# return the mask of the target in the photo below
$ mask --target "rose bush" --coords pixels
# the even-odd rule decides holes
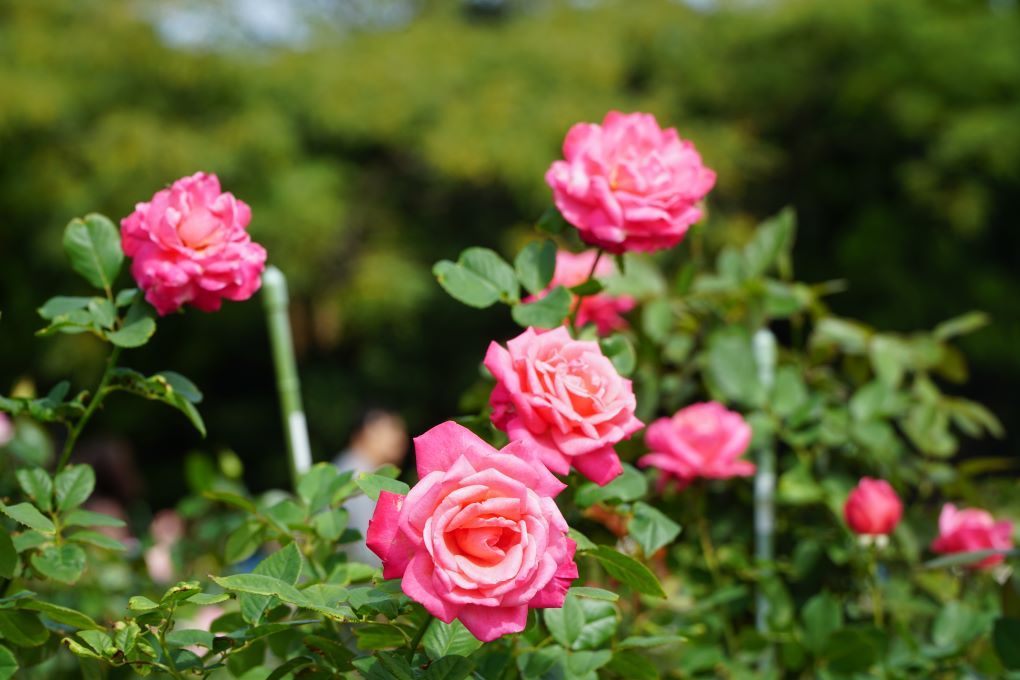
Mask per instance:
[[[38,310],[47,325],[39,334],[88,333],[109,352],[100,381],[74,393],[65,381],[41,395],[26,381],[0,403],[15,425],[1,432],[0,677],[98,677],[132,673],[174,677],[431,679],[502,678],[891,677],[1002,677],[1019,669],[1020,591],[1012,574],[1015,480],[986,478],[1002,461],[954,461],[969,437],[1002,434],[1000,422],[981,405],[953,393],[967,369],[954,340],[987,322],[979,313],[950,319],[929,332],[889,333],[832,314],[825,303],[835,286],[797,282],[790,263],[796,224],[789,210],[766,220],[742,244],[714,242],[710,222],[674,251],[648,255],[676,245],[702,216],[700,204],[716,179],[691,146],[647,115],[610,113],[601,126],[582,124],[573,129],[547,177],[563,221],[547,214],[512,264],[490,249],[472,248],[434,267],[439,284],[455,298],[478,309],[504,303],[523,332],[477,351],[486,370],[461,401],[465,413],[416,437],[417,479],[390,466],[356,475],[323,463],[304,470],[292,438],[292,488],[249,493],[236,454],[188,457],[190,495],[139,540],[93,496],[95,472],[75,459],[80,435],[111,394],[125,392],[172,406],[204,434],[199,388],[174,371],[141,372],[121,366],[122,352],[144,345],[157,330],[155,317],[189,306],[208,311],[256,292],[266,253],[248,238],[249,209],[204,172],[177,181],[116,226],[100,214],[71,221],[63,243],[72,266],[92,288],[89,295],[53,297]],[[361,494],[377,502],[366,538],[350,527],[346,503]],[[382,560],[383,570],[355,561],[346,547],[364,540]],[[139,290],[115,288],[126,255]],[[273,333],[279,355],[289,346],[284,333]],[[302,421],[300,411],[287,411],[287,427]],[[268,306],[279,318],[279,287]],[[959,509],[956,500],[996,509]],[[283,369],[281,391],[296,383]]]

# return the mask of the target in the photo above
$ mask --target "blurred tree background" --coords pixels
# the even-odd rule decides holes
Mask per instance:
[[[251,231],[291,279],[295,331],[316,458],[325,459],[344,446],[353,420],[364,406],[385,405],[404,413],[414,434],[456,413],[459,394],[474,381],[488,339],[505,337],[513,328],[501,310],[469,314],[441,291],[429,272],[433,262],[474,243],[505,250],[550,202],[542,177],[572,122],[600,120],[608,109],[648,110],[695,142],[719,176],[705,233],[715,242],[742,241],[757,220],[791,203],[800,215],[797,270],[805,280],[844,279],[849,289],[830,300],[836,312],[891,330],[914,330],[977,307],[990,313],[994,324],[963,343],[973,363],[969,394],[992,407],[1010,430],[1020,413],[1014,390],[1020,382],[1020,238],[1012,203],[1020,193],[1020,15],[1015,2],[971,0],[782,0],[741,3],[650,0],[534,1],[184,0],[5,0],[0,9],[0,391],[8,391],[25,374],[56,378],[91,354],[94,374],[101,368],[100,343],[76,335],[33,344],[37,305],[76,284],[63,263],[60,232],[71,217],[98,210],[118,220],[170,181],[200,169],[213,172],[254,210]],[[184,486],[183,459],[188,450],[235,447],[255,488],[279,482],[286,468],[262,309],[257,301],[173,318],[131,364],[146,372],[175,367],[205,388],[210,437],[200,442],[182,417],[124,398],[122,414],[157,504],[171,504]],[[1020,437],[1014,430],[1007,440],[978,445],[1017,455]],[[113,425],[99,417],[93,435]],[[96,378],[84,372],[76,388]]]

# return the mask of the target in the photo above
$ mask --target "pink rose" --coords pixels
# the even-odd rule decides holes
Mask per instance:
[[[644,440],[651,452],[640,458],[638,465],[656,467],[663,473],[660,485],[674,480],[681,489],[697,478],[721,479],[753,475],[755,464],[738,458],[748,450],[752,434],[751,428],[739,413],[730,411],[717,402],[693,404],[680,410],[670,418],[660,418],[648,427]]]
[[[865,477],[859,483],[850,493],[844,505],[844,517],[850,529],[857,534],[868,535],[886,535],[891,533],[899,522],[903,511],[903,505],[896,493],[887,481]]]
[[[959,510],[952,504],[947,503],[943,506],[939,519],[939,535],[930,546],[933,552],[944,554],[979,551],[988,549],[1009,550],[1013,547],[1012,534],[1014,525],[1009,521],[996,521],[988,511],[976,509],[965,509]],[[1003,562],[1004,555],[993,555],[969,567],[973,568],[986,568]]]
[[[521,440],[538,449],[541,460],[551,472],[566,474],[572,466],[591,481],[604,485],[623,472],[613,446],[641,428],[644,424],[634,416],[636,401],[630,380],[623,379],[595,342],[574,340],[563,326],[547,332],[537,332],[530,327],[504,347],[492,342],[483,362],[498,382],[490,398],[493,425],[509,434],[510,440]]]
[[[367,531],[367,546],[382,559],[384,578],[402,578],[402,592],[423,605],[432,615],[448,623],[457,617],[475,637],[485,642],[526,628],[529,608],[561,608],[569,585],[579,574],[573,559],[576,545],[567,535],[568,527],[553,499],[565,486],[539,464],[532,449],[526,442],[513,442],[499,452],[462,426],[447,421],[414,439],[420,480],[406,496],[383,491]]]
[[[200,172],[178,180],[168,189],[158,191],[149,203],[137,203],[135,211],[121,222],[122,245],[125,254],[133,258],[131,274],[161,316],[176,311],[186,303],[204,311],[219,310],[223,298],[237,301],[249,299],[259,288],[266,258],[266,249],[252,241],[246,229],[251,217],[250,207],[229,193],[222,193],[217,176]]]
[[[622,315],[635,307],[636,303],[634,299],[628,296],[615,297],[605,293],[582,297],[576,316],[576,325],[580,328],[590,322],[595,323],[599,335],[607,335],[628,325]],[[525,300],[527,302],[543,298],[556,286],[563,286],[567,289],[585,283],[599,253],[595,249],[576,254],[562,250],[557,253],[555,273],[547,289]],[[602,256],[594,272],[595,277],[602,279],[616,275],[616,268],[611,258]]]
[[[570,129],[564,142],[564,160],[555,161],[546,174],[546,181],[553,190],[555,204],[565,219],[578,229],[583,240],[613,253],[628,251],[652,251],[671,247],[680,242],[689,227],[703,216],[698,205],[715,184],[715,173],[703,165],[700,156],[691,142],[680,139],[675,128],[661,129],[654,116],[640,113],[625,114],[613,111],[607,114],[602,124],[578,123]]]
[[[13,439],[14,433],[14,429],[13,424],[9,417],[4,413],[0,413],[0,448],[6,445]]]

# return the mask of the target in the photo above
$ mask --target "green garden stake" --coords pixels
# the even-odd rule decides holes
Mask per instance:
[[[301,400],[300,383],[297,371],[290,322],[288,314],[289,298],[285,276],[279,269],[269,265],[262,274],[263,298],[266,310],[268,326],[278,388],[284,429],[292,476],[295,486],[299,477],[311,467],[311,453],[306,419]]]

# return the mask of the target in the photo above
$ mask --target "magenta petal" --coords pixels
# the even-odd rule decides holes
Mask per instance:
[[[590,480],[601,486],[607,484],[623,472],[622,466],[617,455],[612,447],[605,447],[590,453],[572,458],[573,466],[583,475]]]
[[[423,605],[432,615],[449,624],[457,616],[460,606],[446,600],[437,592],[433,575],[435,568],[430,555],[426,551],[422,550],[413,555],[401,583],[402,590],[407,596]]]
[[[386,491],[381,491],[374,513],[369,522],[366,538],[367,547],[385,562],[398,531],[400,512],[405,496]]]
[[[490,607],[474,605],[463,605],[457,617],[475,637],[483,642],[488,642],[496,639],[504,635],[522,632],[527,625],[528,607],[524,605],[513,607]]]
[[[466,455],[470,461],[479,455],[486,455],[496,452],[492,447],[466,428],[452,421],[448,421],[436,426],[414,439],[418,476],[423,477],[433,471],[447,471],[461,455]]]

